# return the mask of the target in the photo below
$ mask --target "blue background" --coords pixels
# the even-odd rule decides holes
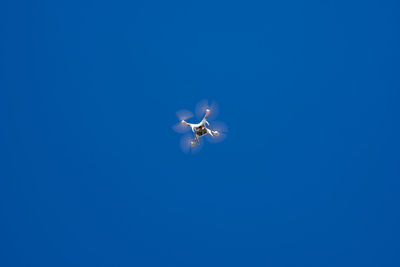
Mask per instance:
[[[0,11],[1,32],[0,141],[0,266],[400,266],[399,162],[400,6],[398,1],[285,1],[192,1],[2,1]],[[226,140],[218,144],[207,143],[199,153],[186,155],[179,148],[180,135],[170,129],[176,121],[175,111],[182,108],[192,109],[202,98],[215,99],[220,105],[219,119],[227,123],[230,130]]]

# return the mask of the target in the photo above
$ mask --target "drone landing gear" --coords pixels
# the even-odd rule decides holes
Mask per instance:
[[[194,145],[195,147],[196,142],[198,144],[200,144],[199,141],[199,139],[197,135],[196,134],[195,138],[191,143],[192,148]]]

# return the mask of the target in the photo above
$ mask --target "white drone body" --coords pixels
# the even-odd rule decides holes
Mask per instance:
[[[191,141],[191,146],[195,146],[197,144],[195,143],[200,144],[199,139],[199,138],[208,134],[212,136],[213,137],[219,136],[220,133],[218,131],[214,131],[206,127],[211,125],[209,123],[207,120],[208,115],[210,114],[210,110],[208,108],[204,117],[200,123],[195,124],[189,123],[184,120],[181,121],[182,125],[191,127],[192,131],[194,134],[194,139],[195,140]]]

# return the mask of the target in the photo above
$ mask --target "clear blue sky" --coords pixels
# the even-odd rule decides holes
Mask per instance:
[[[400,32],[400,1],[126,1],[3,1],[0,5],[0,123],[0,266],[322,266],[400,266],[399,160]],[[229,124],[229,137],[221,144],[207,144],[196,155],[186,155],[179,150],[180,135],[171,130],[177,109],[192,108],[202,98],[215,99],[220,105],[220,119]]]

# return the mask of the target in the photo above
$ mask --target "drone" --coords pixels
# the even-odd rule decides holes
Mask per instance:
[[[195,136],[193,141],[191,141],[191,146],[193,146],[197,144],[200,144],[199,139],[199,137],[201,137],[207,134],[211,135],[213,137],[219,136],[220,133],[217,131],[213,131],[206,126],[210,126],[209,122],[206,120],[210,113],[210,109],[207,109],[204,117],[200,123],[196,124],[189,123],[184,120],[181,121],[182,125],[191,127],[192,131],[193,132]]]
[[[193,152],[200,147],[200,137],[207,136],[209,141],[214,142],[218,142],[224,139],[227,128],[224,123],[218,122],[213,122],[214,127],[212,128],[210,127],[209,118],[217,116],[217,106],[215,102],[213,102],[209,105],[207,100],[203,100],[197,104],[196,109],[196,113],[199,120],[203,116],[199,123],[190,123],[185,120],[193,117],[193,113],[187,110],[179,110],[176,114],[179,119],[181,121],[172,128],[177,132],[182,133],[191,130],[194,135],[185,135],[182,139],[181,143],[181,147],[184,152],[189,152],[190,149]]]

